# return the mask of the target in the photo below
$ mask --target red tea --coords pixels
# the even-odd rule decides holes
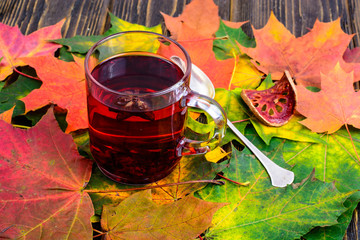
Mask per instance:
[[[177,148],[183,129],[186,112],[185,107],[181,106],[180,101],[172,102],[170,98],[161,100],[169,102],[163,109],[152,110],[152,106],[157,104],[137,98],[136,94],[157,92],[170,87],[177,83],[184,75],[181,69],[175,64],[167,60],[153,56],[137,55],[116,56],[101,63],[92,70],[92,76],[100,83],[107,88],[120,93],[127,93],[127,97],[120,97],[114,100],[119,108],[107,104],[112,97],[106,89],[98,87],[88,93],[88,106],[90,145],[92,154],[100,169],[109,177],[118,182],[139,184],[157,181],[168,175],[176,165],[180,158],[177,154]]]

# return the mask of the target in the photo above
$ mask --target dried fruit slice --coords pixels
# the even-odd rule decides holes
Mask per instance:
[[[288,71],[285,71],[283,77],[272,87],[268,89],[260,91],[254,90],[244,90],[240,93],[242,98],[246,103],[257,118],[265,124],[271,126],[281,126],[287,123],[294,114],[295,111],[296,99],[295,85]]]

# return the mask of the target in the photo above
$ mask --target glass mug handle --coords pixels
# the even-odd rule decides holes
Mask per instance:
[[[226,114],[221,106],[213,99],[203,95],[197,93],[191,90],[188,95],[184,97],[183,101],[185,101],[184,105],[200,109],[208,113],[213,120],[215,124],[215,128],[214,133],[210,139],[204,141],[200,141],[194,140],[184,137],[180,141],[177,150],[178,155],[181,156],[200,154],[208,153],[211,149],[209,145],[213,143],[216,148],[220,143],[225,134],[226,124],[227,119]]]

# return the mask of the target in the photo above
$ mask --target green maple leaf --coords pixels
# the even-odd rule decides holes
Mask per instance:
[[[315,228],[307,234],[303,236],[304,239],[309,240],[320,240],[318,239],[326,240],[343,240],[344,238],[345,233],[348,228],[353,215],[354,211],[357,206],[359,202],[360,197],[356,192],[355,194],[351,196],[345,201],[344,206],[348,207],[347,211],[342,214],[337,220],[338,223],[334,225],[325,227],[321,227],[321,226]]]
[[[342,204],[353,192],[342,193],[337,190],[333,183],[325,183],[315,179],[313,173],[299,183],[285,188],[278,188],[271,186],[270,180],[261,164],[258,161],[247,148],[242,153],[233,148],[233,154],[231,159],[229,168],[223,170],[225,176],[235,181],[242,182],[250,181],[249,187],[243,187],[230,183],[226,183],[225,186],[209,186],[198,192],[198,194],[203,200],[219,202],[229,202],[230,204],[217,211],[213,218],[212,225],[207,232],[205,236],[210,239],[282,239],[294,239],[299,238],[316,226],[332,225],[337,223],[337,217],[347,209]],[[250,139],[254,141],[268,157],[278,164],[284,166],[281,149],[282,145],[280,139],[274,139],[269,147],[264,144],[259,144],[259,139],[251,139],[251,136],[247,135]]]
[[[111,28],[105,32],[104,36],[109,36],[109,35],[124,31],[135,31],[133,30],[148,31],[155,32],[160,34],[162,33],[162,29],[160,24],[150,27],[148,27],[141,25],[133,23],[128,22],[117,17],[114,14],[110,13],[109,14],[111,21]]]
[[[85,36],[77,35],[76,36],[69,38],[64,38],[60,39],[52,40],[54,42],[68,47],[70,52],[74,52],[82,54],[86,54],[91,47],[98,41],[102,39],[105,36],[99,35]]]
[[[190,195],[170,204],[162,205],[158,205],[152,201],[152,196],[150,190],[136,193],[127,198],[119,204],[115,205],[105,205],[102,213],[101,224],[102,228],[106,231],[105,239],[136,239],[140,240],[155,239],[162,239],[166,240],[179,239],[194,239],[198,236],[210,226],[212,215],[220,208],[227,204],[223,203],[216,203],[203,201]]]
[[[295,173],[296,178],[301,178],[305,175],[303,173],[315,167],[316,171],[316,177],[324,181],[330,182],[334,181],[339,191],[346,192],[353,190],[360,189],[360,168],[358,150],[360,147],[360,130],[351,128],[351,139],[349,134],[346,130],[342,129],[331,135],[323,135],[323,140],[327,143],[326,145],[320,144],[303,143],[287,141],[284,146],[284,157],[289,164],[295,165],[293,169]],[[337,225],[330,227],[316,229],[306,236],[307,239],[317,239],[320,234],[323,239],[342,239],[343,236],[351,220],[352,213],[360,199],[360,194],[356,193],[347,200],[346,204],[349,210],[340,217]]]
[[[234,28],[228,27],[221,19],[219,28],[216,33],[216,37],[221,38],[214,40],[213,45],[213,50],[215,53],[217,58],[222,59],[232,58],[237,55],[241,54],[238,44],[248,47],[255,47],[256,43],[255,44],[255,39],[251,38],[243,32],[242,28]]]
[[[19,75],[16,81],[8,85],[3,86],[3,87],[0,91],[0,113],[4,112],[10,109],[15,105],[16,105],[19,100],[20,99],[24,97],[32,91],[32,90],[40,88],[41,84],[42,84],[40,81],[36,80],[20,75]],[[22,70],[25,74],[34,75],[35,75],[34,71],[31,69],[27,68],[23,68]],[[22,112],[26,111],[25,110],[24,108]]]
[[[52,41],[57,43],[68,47],[70,52],[74,52],[82,54],[86,54],[91,47],[98,41],[105,37],[118,32],[135,30],[150,31],[160,33],[162,33],[161,25],[157,25],[152,27],[148,27],[137,24],[134,24],[123,20],[117,17],[111,13],[109,13],[111,20],[111,28],[102,35],[84,36],[79,35],[69,38],[57,39]]]

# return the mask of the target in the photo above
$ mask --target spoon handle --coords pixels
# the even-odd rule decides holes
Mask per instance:
[[[231,120],[227,120],[227,124],[230,128],[241,140],[253,153],[258,159],[262,164],[267,171],[270,177],[272,185],[278,187],[284,187],[288,184],[291,184],[294,180],[294,173],[277,165],[266,156],[241,133],[230,121]]]

